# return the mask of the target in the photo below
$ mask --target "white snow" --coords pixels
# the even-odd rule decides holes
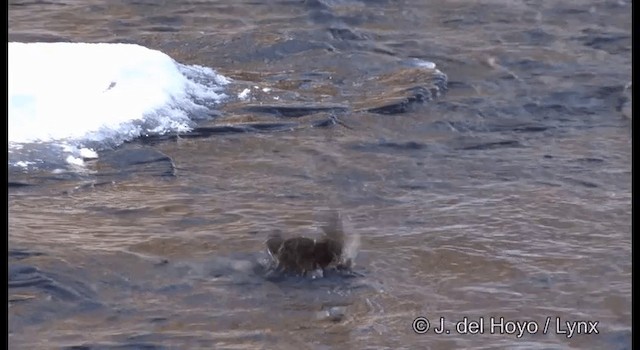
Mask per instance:
[[[246,88],[238,94],[238,98],[242,100],[245,100],[249,97],[250,91],[248,88]]]
[[[194,126],[193,115],[206,115],[206,111],[226,97],[221,90],[230,81],[207,67],[182,65],[164,53],[134,44],[78,43],[24,43],[10,42],[8,46],[8,124],[9,151],[21,150],[25,144],[48,144],[70,155],[64,158],[71,164],[78,164],[84,158],[97,158],[99,149],[84,146],[88,142],[113,146],[142,135],[189,131]],[[16,159],[16,152],[9,152],[14,155],[13,164],[24,166],[32,164],[32,159]]]

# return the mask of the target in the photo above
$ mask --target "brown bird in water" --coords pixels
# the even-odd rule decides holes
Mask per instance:
[[[305,237],[296,237],[285,239],[279,234],[275,234],[270,236],[266,243],[268,252],[276,265],[276,270],[283,272],[297,274],[304,276],[308,273],[320,269],[324,270],[328,268],[345,269],[349,269],[352,264],[352,257],[345,256],[345,237],[339,217],[337,213],[328,224],[322,227],[324,235],[321,239],[315,240]]]

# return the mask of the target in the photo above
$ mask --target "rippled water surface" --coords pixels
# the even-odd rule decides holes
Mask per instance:
[[[85,173],[54,175],[45,172],[9,173],[9,347],[31,349],[68,348],[228,348],[327,349],[331,348],[528,349],[631,349],[631,1],[500,0],[470,1],[317,0],[313,1],[9,1],[9,41],[132,42],[165,52],[180,62],[211,67],[234,80],[231,95],[253,86],[272,89],[272,94],[253,94],[249,100],[233,99],[216,111],[219,116],[189,135],[138,140],[101,153]],[[275,230],[314,237],[327,208],[341,211],[347,231],[362,237],[354,277],[330,276],[320,279],[267,280],[257,264],[264,256],[264,240]],[[537,334],[490,334],[489,317],[536,322]],[[459,334],[455,325],[464,318],[485,320],[484,334]],[[569,334],[564,321],[597,321],[597,334]],[[430,318],[433,328],[421,336],[412,331],[412,321],[421,315]],[[421,61],[434,62],[447,79],[415,68]],[[450,334],[434,334],[442,316]],[[547,317],[552,319],[545,335],[543,329]]]

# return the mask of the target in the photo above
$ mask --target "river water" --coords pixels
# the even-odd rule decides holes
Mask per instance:
[[[137,140],[103,152],[88,174],[54,176],[44,171],[10,174],[9,204],[9,347],[32,349],[68,348],[167,349],[212,348],[241,349],[385,349],[631,349],[631,1],[485,0],[481,1],[353,0],[275,1],[16,1],[9,1],[9,41],[126,42],[162,51],[181,63],[207,66],[236,81],[233,94],[248,87],[254,93],[249,100],[234,99],[220,106],[215,119],[193,135]],[[330,276],[318,279],[267,279],[258,269],[267,236],[274,231],[313,236],[326,210],[340,211],[348,234],[361,236],[354,276]],[[232,132],[219,126],[257,122],[268,126],[258,132]],[[447,77],[422,74],[414,62],[432,62]],[[417,317],[429,318],[432,327],[423,335],[411,329]],[[449,334],[436,334],[442,317]],[[258,92],[272,89],[278,96],[260,96]],[[523,335],[513,325],[526,325]],[[569,325],[581,325],[572,335]]]

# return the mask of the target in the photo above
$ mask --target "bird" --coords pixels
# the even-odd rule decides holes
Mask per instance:
[[[267,251],[275,266],[276,271],[292,274],[305,276],[314,271],[320,270],[324,272],[326,269],[333,268],[340,270],[349,270],[353,264],[352,262],[354,257],[345,255],[345,252],[354,251],[354,249],[345,250],[345,236],[339,215],[335,213],[330,221],[321,227],[324,232],[323,236],[317,240],[301,236],[293,237],[285,239],[279,232],[270,235],[266,242]]]

